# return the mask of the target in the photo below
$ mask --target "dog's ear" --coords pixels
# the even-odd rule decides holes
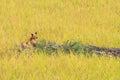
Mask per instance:
[[[32,32],[31,35],[32,36],[33,36]]]
[[[37,34],[37,32],[34,33]]]

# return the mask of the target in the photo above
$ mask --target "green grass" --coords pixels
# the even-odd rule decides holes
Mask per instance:
[[[44,39],[48,41],[53,41],[57,43],[62,44],[63,41],[70,40],[80,41],[83,44],[87,44],[94,45],[102,47],[120,47],[120,23],[119,25],[120,17],[120,5],[119,0],[8,0],[0,0],[0,79],[3,80],[119,80],[120,78],[120,69],[119,71],[120,65],[120,59],[112,58],[114,57],[110,58],[104,56],[100,58],[96,56],[90,57],[86,57],[82,55],[75,55],[77,56],[71,55],[64,55],[61,51],[59,56],[49,56],[45,54],[38,54],[33,52],[31,56],[28,57],[23,51],[19,57],[15,57],[16,52],[9,50],[11,48],[23,41],[27,41],[29,39],[30,33],[36,32],[37,30],[39,39],[40,40]]]

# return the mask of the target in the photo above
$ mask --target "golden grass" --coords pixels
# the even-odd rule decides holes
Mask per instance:
[[[5,58],[0,60],[0,80],[119,80],[120,78],[120,69],[119,71],[120,65],[120,59],[111,58],[103,57],[105,56],[98,58],[96,55],[91,58],[91,57],[89,58],[82,55],[79,56],[69,55],[70,56],[61,54],[58,56],[50,56],[43,54],[38,55],[34,54],[33,54],[30,56],[29,56],[22,54],[21,56],[17,57],[17,58],[13,56],[12,58],[5,57]]]
[[[46,0],[47,1],[41,0],[35,0],[37,1],[29,0],[23,0],[17,1],[19,0],[13,0],[9,1],[1,0],[0,6],[1,4],[0,11],[1,11],[0,16],[0,34],[1,40],[0,44],[6,47],[10,45],[18,43],[23,40],[26,40],[29,36],[30,33],[36,31],[39,33],[39,39],[43,39],[55,41],[59,43],[66,40],[71,39],[78,40],[86,44],[91,44],[100,46],[113,47],[120,47],[118,43],[120,43],[119,34],[120,34],[119,29],[119,19],[120,21],[119,14],[119,3],[116,1],[111,0],[99,1],[91,0],[93,1],[81,0],[62,1],[50,0],[52,1]]]
[[[0,0],[0,55],[4,55],[7,54],[7,56],[3,58],[0,58],[0,79],[3,80],[119,80],[120,78],[120,69],[119,71],[120,65],[120,59],[117,59],[104,57],[98,58],[100,57],[94,57],[88,58],[84,56],[76,56],[72,55],[71,58],[69,55],[51,56],[47,56],[42,54],[38,55],[34,53],[34,56],[32,53],[32,56],[28,57],[25,55],[20,55],[20,57],[16,59],[13,54],[16,53],[8,50],[8,49],[21,42],[21,41],[25,41],[29,39],[30,33],[37,31],[38,33],[39,40],[44,39],[48,41],[54,41],[58,43],[62,43],[64,41],[68,40],[72,40],[81,41],[81,43],[85,44],[89,44],[98,46],[111,47],[120,47],[120,23],[119,25],[120,17],[120,5],[119,0]]]

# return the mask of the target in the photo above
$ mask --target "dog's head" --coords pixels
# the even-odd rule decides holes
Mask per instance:
[[[30,42],[33,47],[37,46],[36,45],[36,39],[38,39],[37,34],[37,32],[33,33],[35,34],[32,33],[30,38]]]
[[[36,40],[38,38],[37,33],[37,32],[33,33],[32,33],[30,38],[30,42],[32,40]]]

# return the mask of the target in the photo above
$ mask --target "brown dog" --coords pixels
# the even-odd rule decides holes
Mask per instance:
[[[30,38],[28,42],[22,42],[21,45],[22,49],[27,49],[25,48],[29,47],[29,43],[30,41],[30,45],[33,47],[36,47],[36,40],[38,37],[37,36],[37,32],[33,33],[35,34],[32,33]]]
[[[34,47],[36,47],[36,40],[38,37],[37,36],[37,32],[33,33],[35,34],[31,34],[30,40],[30,44]]]
[[[21,45],[22,49],[24,49],[28,47],[28,42],[22,42]]]

